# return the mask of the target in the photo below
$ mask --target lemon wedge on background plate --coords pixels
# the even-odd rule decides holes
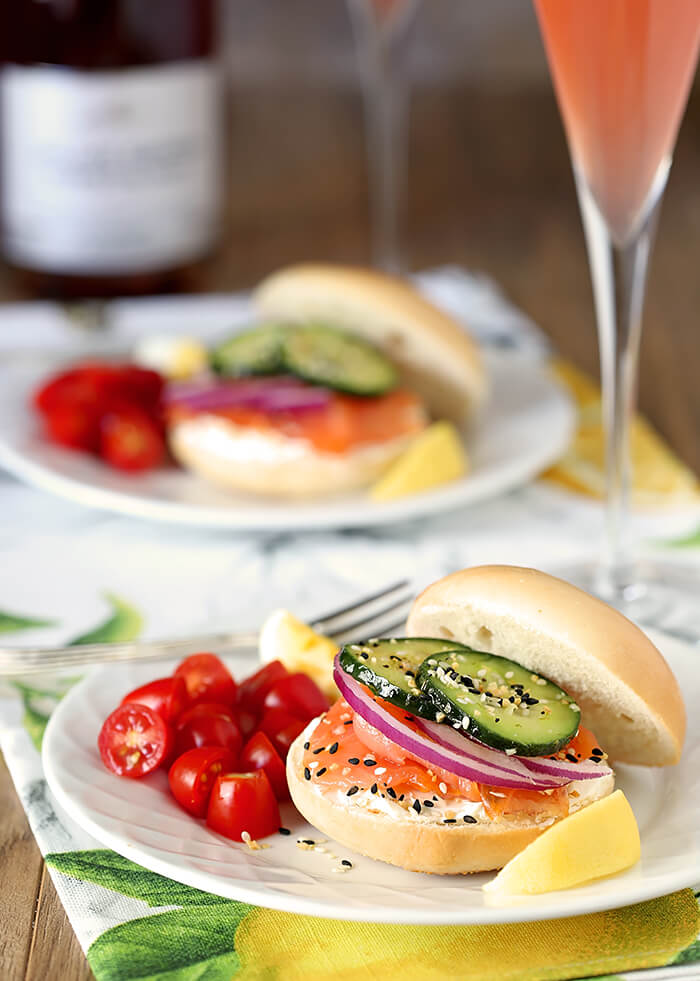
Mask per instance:
[[[333,697],[338,694],[332,676],[334,658],[338,650],[338,645],[329,638],[317,633],[309,626],[284,609],[278,609],[269,615],[261,628],[259,638],[259,653],[263,664],[279,659],[290,672],[303,672],[312,678],[327,696]]]
[[[208,366],[209,358],[207,350],[201,341],[196,338],[187,336],[149,335],[139,341],[132,352],[134,361],[141,366],[155,370],[170,380],[180,380],[187,379],[204,371]]]
[[[618,790],[611,795],[595,802],[554,824],[507,863],[495,877],[483,886],[484,891],[496,897],[535,894],[564,889],[619,872],[635,864],[640,858],[640,836],[634,813],[622,791]]]
[[[389,500],[419,492],[457,479],[468,472],[469,465],[465,449],[456,427],[447,421],[439,421],[427,427],[410,445],[370,490],[370,496],[377,501]]]

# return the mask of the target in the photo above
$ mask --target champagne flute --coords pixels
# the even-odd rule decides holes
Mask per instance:
[[[668,570],[657,564],[635,565],[628,560],[624,531],[629,502],[630,472],[629,436],[636,397],[637,368],[645,287],[656,222],[670,167],[672,154],[697,62],[700,39],[700,3],[696,0],[533,0],[569,145],[590,263],[599,340],[604,424],[606,435],[606,535],[601,561],[571,571],[573,580],[623,609],[633,601],[650,616],[657,599],[662,610],[664,586],[669,586]]]
[[[401,71],[401,62],[410,27],[421,0],[348,0],[357,47],[363,90],[369,183],[373,262],[379,268],[391,273],[400,272],[402,265],[400,250],[400,207],[406,172],[408,95]]]

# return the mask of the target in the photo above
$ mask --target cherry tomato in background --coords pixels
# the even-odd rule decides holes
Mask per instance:
[[[240,706],[258,714],[262,711],[265,697],[270,689],[279,681],[288,675],[287,670],[280,660],[274,660],[269,663],[247,678],[240,685],[238,691],[238,701]]]
[[[101,457],[115,468],[131,472],[136,472],[152,469],[166,460],[166,444],[159,426],[142,406],[125,402],[109,405],[100,419],[100,435],[99,452]]]
[[[253,839],[263,838],[277,831],[280,825],[280,818],[278,805],[268,778],[264,770],[260,769],[250,773],[226,773],[217,777],[209,802],[206,820],[209,827],[214,831],[235,841],[242,841],[244,831]]]
[[[237,760],[242,747],[243,739],[236,723],[232,720],[223,716],[208,715],[193,718],[177,727],[175,749],[178,756],[190,749],[203,746],[221,746],[229,750]]]
[[[168,777],[171,791],[180,806],[195,817],[205,817],[210,797],[216,778],[223,772],[229,772],[235,768],[236,760],[233,754],[223,747],[207,747],[194,748],[179,756],[171,766]]]
[[[140,778],[151,772],[167,761],[173,746],[173,731],[154,710],[145,705],[127,702],[121,705],[105,719],[98,738],[98,747],[104,765],[116,775],[132,778]]]
[[[207,652],[192,654],[180,663],[175,672],[175,676],[182,677],[185,682],[190,702],[218,702],[233,706],[236,702],[237,686],[230,673],[224,664],[215,654]]]
[[[146,705],[160,715],[166,723],[173,724],[178,718],[187,704],[187,692],[183,679],[176,677],[167,677],[150,682],[134,690],[124,697],[121,703],[130,702]]]
[[[46,433],[52,442],[69,448],[91,452],[96,452],[99,446],[100,434],[100,416],[94,406],[77,404],[55,405],[45,416],[44,423]]]
[[[264,709],[270,709],[283,708],[291,714],[308,721],[326,711],[329,707],[329,700],[309,676],[300,672],[286,675],[275,683],[268,691],[264,699]]]
[[[35,406],[41,413],[49,413],[59,407],[68,405],[99,408],[106,398],[114,394],[114,385],[115,371],[113,365],[97,362],[87,362],[53,376],[35,392],[33,400]]]
[[[120,395],[124,398],[139,404],[151,413],[159,412],[161,399],[164,387],[164,380],[156,371],[127,363],[119,366],[119,379],[117,387]]]
[[[266,734],[262,732],[256,732],[250,739],[243,748],[239,762],[240,769],[245,771],[264,770],[269,780],[276,797],[279,802],[290,798],[284,763],[281,757]]]

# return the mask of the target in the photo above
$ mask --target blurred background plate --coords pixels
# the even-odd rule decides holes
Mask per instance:
[[[575,415],[570,400],[542,362],[529,357],[493,351],[485,356],[491,384],[491,398],[465,439],[473,469],[467,477],[431,491],[388,502],[376,503],[364,492],[301,502],[280,502],[222,492],[196,476],[172,467],[140,476],[123,475],[101,464],[98,460],[53,446],[43,439],[28,404],[32,390],[51,369],[39,360],[19,360],[6,370],[0,397],[0,464],[17,477],[47,491],[83,504],[141,518],[189,525],[240,529],[293,529],[367,526],[416,518],[488,499],[527,482],[563,454],[571,438]]]

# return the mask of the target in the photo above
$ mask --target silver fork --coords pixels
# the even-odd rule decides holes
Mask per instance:
[[[233,633],[225,632],[158,641],[137,641],[125,643],[95,644],[49,648],[0,648],[0,677],[13,677],[82,667],[86,665],[127,661],[154,661],[184,656],[198,650],[214,650],[221,653],[239,653],[256,648],[258,643],[258,633]],[[314,629],[340,643],[388,634],[403,625],[412,597],[412,586],[407,579],[384,588],[353,603],[313,620],[311,624]]]

